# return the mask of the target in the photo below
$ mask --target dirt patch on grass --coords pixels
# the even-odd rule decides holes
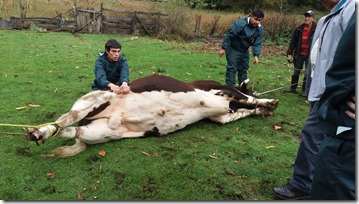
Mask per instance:
[[[16,152],[18,155],[25,156],[31,156],[30,152],[30,148],[28,145],[27,147],[19,148],[16,150]]]

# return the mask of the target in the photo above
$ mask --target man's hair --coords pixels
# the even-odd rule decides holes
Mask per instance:
[[[113,39],[111,39],[107,41],[105,45],[105,49],[108,51],[112,50],[110,49],[113,48],[120,48],[121,50],[121,44],[117,41]]]
[[[262,10],[260,9],[254,9],[251,15],[252,16],[254,16],[260,18],[264,18],[264,14]]]

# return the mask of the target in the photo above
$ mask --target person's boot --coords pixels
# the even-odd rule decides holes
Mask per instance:
[[[299,76],[292,75],[291,81],[291,85],[290,88],[284,89],[284,92],[289,93],[296,93],[296,89],[298,85],[299,77]]]
[[[304,200],[309,199],[310,195],[310,193],[301,191],[288,184],[287,186],[277,187],[272,188],[272,192],[275,197],[283,200]]]

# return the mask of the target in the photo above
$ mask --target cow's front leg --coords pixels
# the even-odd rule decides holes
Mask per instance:
[[[241,103],[251,105],[256,105],[262,107],[266,107],[272,110],[273,110],[278,107],[279,101],[280,100],[272,99],[265,99],[255,98],[250,96],[249,95],[247,99],[244,99],[238,101]]]

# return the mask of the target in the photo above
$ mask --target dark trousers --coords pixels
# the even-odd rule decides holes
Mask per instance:
[[[301,71],[303,68],[303,66],[305,66],[305,70],[307,69],[308,61],[308,55],[298,55],[298,56],[294,64],[294,70],[293,75],[295,76],[299,76]],[[305,75],[304,76],[305,78]]]
[[[310,83],[307,76],[308,74],[308,69],[309,56],[307,55],[298,55],[298,56],[294,64],[294,70],[293,75],[296,80],[297,85],[299,81],[299,76],[302,69],[305,67],[303,80],[302,87],[302,93],[305,93],[305,95],[308,95],[309,91],[309,87],[306,91],[307,84]],[[296,85],[295,88],[296,90]]]
[[[249,68],[249,53],[248,51],[244,52],[241,52],[236,50],[232,48],[228,48],[227,50],[226,48],[226,58],[227,62],[226,71],[226,77],[225,81],[227,86],[235,87],[236,83],[236,75],[238,72],[238,78],[239,84],[243,82],[243,81],[247,79],[247,71]]]
[[[355,155],[356,151],[355,144],[355,139],[345,139],[348,138],[355,138],[355,129],[341,133],[339,137],[326,136],[323,141],[320,147],[314,173],[312,189],[311,190],[311,199],[320,200],[356,200],[356,171],[355,167],[356,161]]]
[[[321,143],[324,137],[324,132],[321,127],[317,114],[318,114],[318,101],[314,101],[316,102],[311,102],[310,113],[306,120],[301,132],[301,136],[302,140],[299,147],[294,165],[293,177],[288,183],[297,189],[309,193],[312,185],[314,169],[318,151]]]

